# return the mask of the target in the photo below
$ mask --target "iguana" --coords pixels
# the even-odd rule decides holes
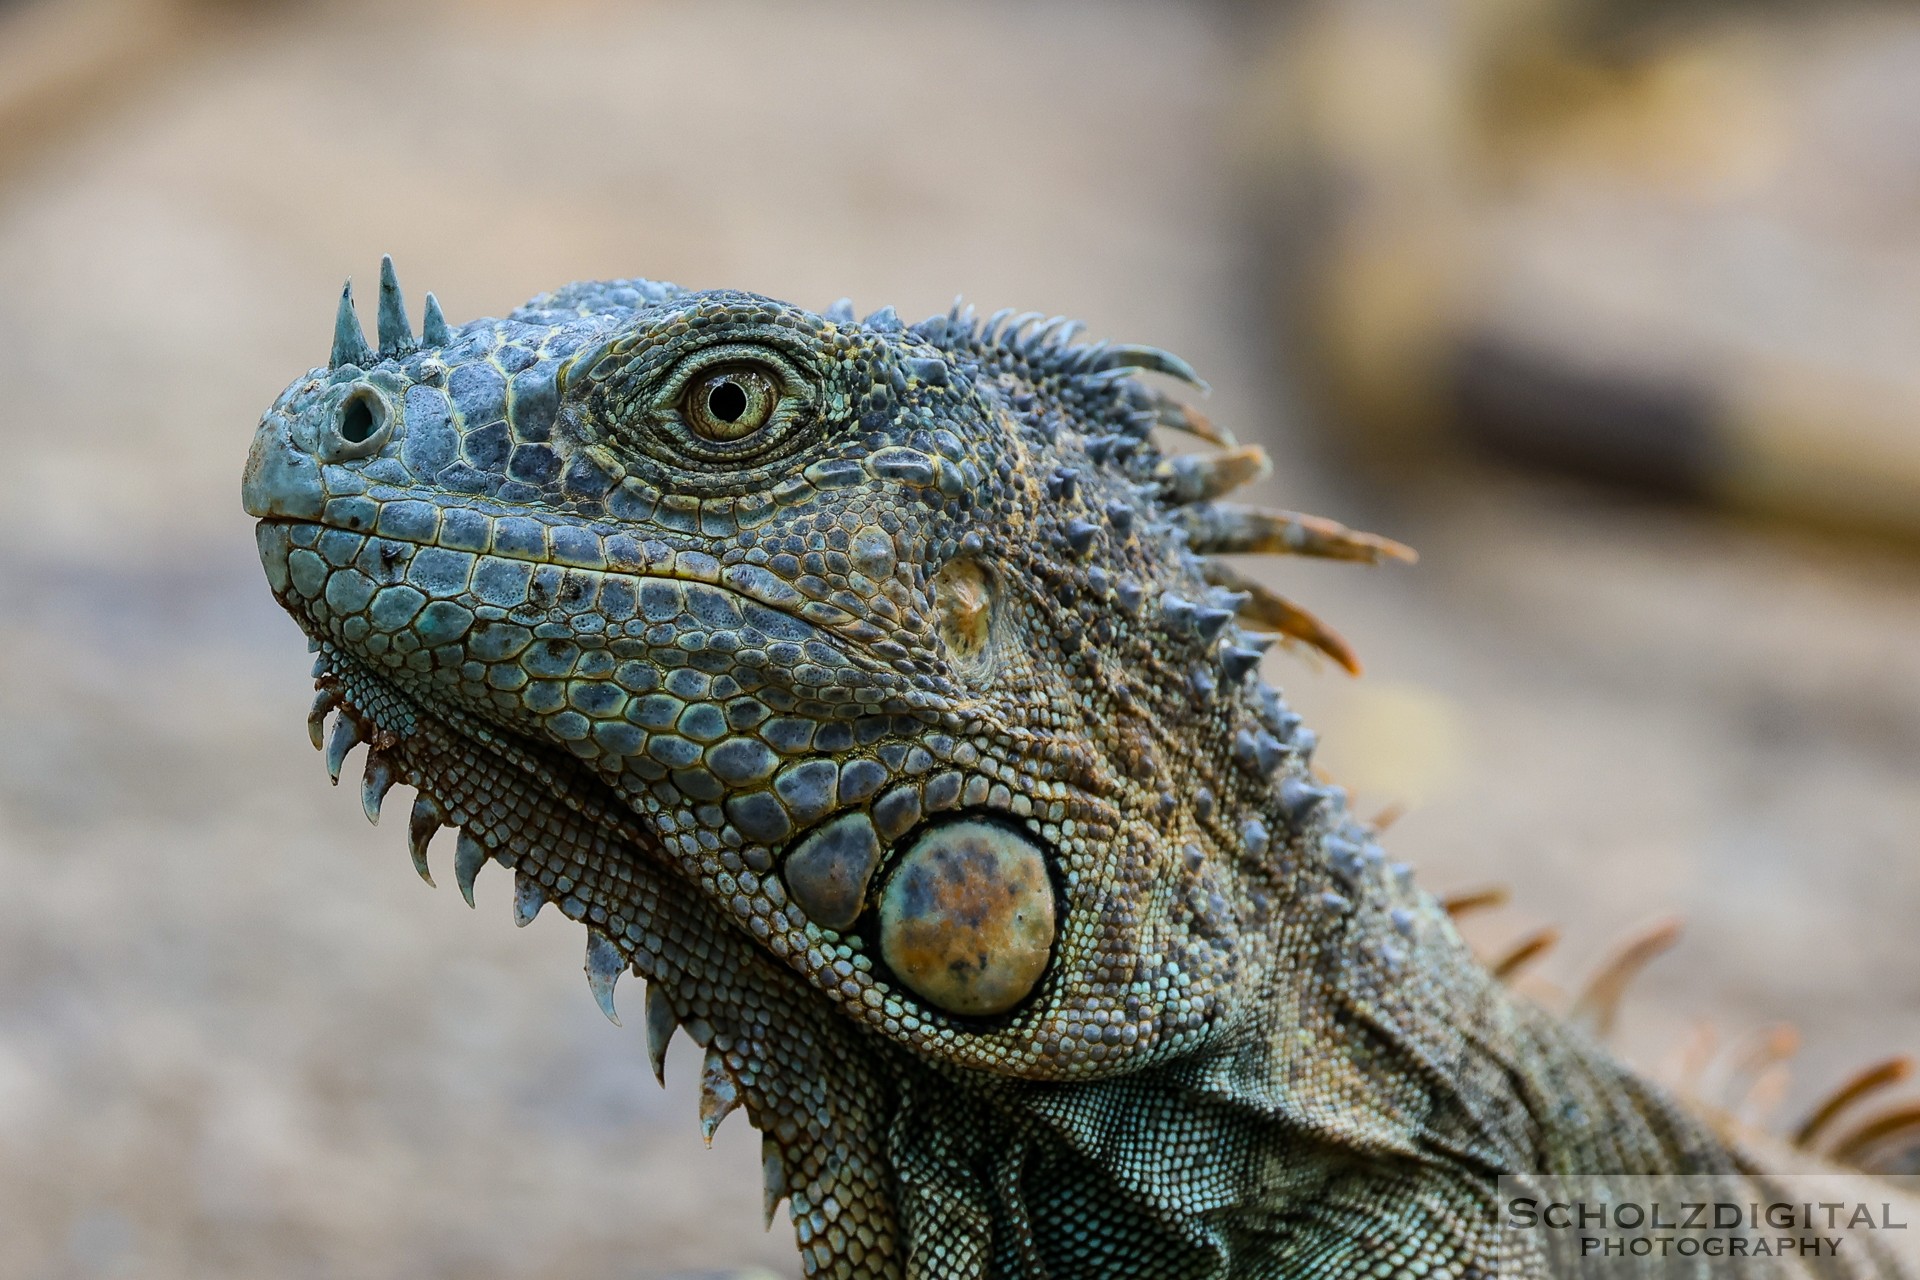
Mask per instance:
[[[328,364],[300,376],[263,416],[245,469],[244,496],[270,586],[318,651],[311,731],[336,782],[349,751],[367,744],[362,798],[371,819],[395,782],[416,787],[408,841],[423,879],[434,833],[456,826],[453,876],[468,901],[487,861],[510,867],[521,924],[550,903],[586,928],[586,979],[609,1018],[624,971],[646,979],[646,1039],[656,1073],[677,1028],[705,1047],[699,1121],[708,1135],[736,1107],[762,1132],[768,1217],[786,1199],[807,1273],[831,1276],[1474,1277],[1541,1273],[1539,1245],[1502,1227],[1494,1198],[1500,1174],[1756,1171],[1771,1157],[1628,1071],[1582,1034],[1508,992],[1468,951],[1443,910],[1311,767],[1316,738],[1258,671],[1274,637],[1354,662],[1339,636],[1217,557],[1275,551],[1365,562],[1412,559],[1401,545],[1317,518],[1227,502],[1267,461],[1145,378],[1199,384],[1186,362],[1149,346],[1080,341],[1067,320],[959,309],[922,322],[634,279],[569,285],[498,319],[450,326],[431,294],[416,338],[389,260],[382,264],[375,350],[343,291]],[[1200,438],[1215,452],[1164,452],[1156,428]]]

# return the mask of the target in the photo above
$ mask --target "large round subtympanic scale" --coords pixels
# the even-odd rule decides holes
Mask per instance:
[[[883,959],[902,983],[935,1007],[962,1016],[985,1016],[1009,1011],[1031,992],[1045,971],[1056,930],[1055,898],[1043,851],[1023,833],[973,819],[959,819],[925,831],[905,851],[885,883],[880,902],[879,937]]]

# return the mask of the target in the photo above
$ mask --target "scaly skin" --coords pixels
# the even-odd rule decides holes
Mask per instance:
[[[919,324],[641,281],[577,285],[450,331],[433,303],[416,342],[387,270],[375,353],[344,298],[332,363],[300,377],[264,416],[248,462],[244,492],[271,587],[319,650],[315,744],[334,711],[329,767],[364,741],[369,816],[394,781],[417,787],[411,846],[424,876],[426,842],[443,824],[461,828],[454,868],[464,894],[487,859],[512,867],[521,921],[549,902],[588,927],[588,979],[610,1015],[614,980],[629,967],[643,978],[654,1063],[678,1026],[706,1048],[701,1119],[708,1131],[737,1106],[764,1135],[769,1212],[786,1197],[808,1273],[838,1276],[1483,1276],[1540,1272],[1531,1243],[1496,1228],[1493,1179],[1502,1172],[1737,1171],[1753,1166],[1707,1125],[1487,976],[1434,902],[1308,770],[1315,739],[1253,670],[1263,646],[1232,619],[1260,620],[1345,658],[1338,639],[1277,597],[1239,594],[1216,552],[1283,549],[1375,561],[1402,549],[1309,517],[1266,517],[1216,500],[1263,464],[1251,450],[1169,461],[1148,438],[1155,424],[1225,439],[1140,378],[1191,373],[1164,352],[1072,341],[1069,328],[956,314]]]

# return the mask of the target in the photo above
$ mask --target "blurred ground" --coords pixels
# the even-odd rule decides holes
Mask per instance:
[[[788,6],[731,0],[704,4],[508,6],[230,10],[198,47],[7,170],[0,188],[0,547],[0,884],[0,1277],[646,1277],[731,1264],[797,1272],[785,1226],[760,1234],[758,1141],[738,1118],[704,1151],[696,1134],[692,1055],[673,1057],[664,1095],[649,1080],[637,1018],[608,1027],[580,978],[580,934],[550,911],[524,932],[511,928],[505,881],[481,880],[479,913],[414,879],[397,820],[372,831],[305,744],[306,656],[262,584],[236,486],[252,424],[283,383],[324,355],[339,278],[393,251],[414,299],[433,288],[457,322],[571,279],[634,274],[926,315],[952,298],[1079,314],[1098,333],[1180,350],[1214,383],[1209,412],[1280,459],[1268,496],[1416,542],[1427,557],[1411,572],[1285,564],[1271,576],[1348,632],[1372,669],[1359,685],[1275,657],[1270,672],[1323,731],[1325,762],[1372,804],[1413,802],[1390,842],[1436,888],[1504,879],[1519,905],[1481,927],[1494,941],[1555,920],[1569,941],[1542,973],[1567,983],[1630,926],[1679,910],[1692,932],[1635,996],[1628,1046],[1651,1061],[1702,1013],[1734,1034],[1788,1018],[1809,1035],[1798,1101],[1874,1053],[1920,1046],[1920,978],[1910,923],[1920,905],[1920,564],[1885,550],[1800,538],[1516,477],[1462,471],[1400,493],[1364,492],[1326,465],[1281,379],[1231,167],[1238,31],[1212,10],[1109,3]]]

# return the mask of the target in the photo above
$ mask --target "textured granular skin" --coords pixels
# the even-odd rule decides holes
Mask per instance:
[[[465,896],[488,861],[511,869],[522,923],[549,904],[586,927],[586,976],[610,1016],[619,975],[640,975],[655,1068],[678,1029],[705,1047],[701,1119],[709,1132],[737,1108],[764,1134],[768,1213],[786,1200],[808,1273],[837,1276],[1467,1277],[1542,1273],[1537,1240],[1500,1229],[1493,1184],[1501,1173],[1741,1171],[1752,1164],[1727,1138],[1494,981],[1464,948],[1444,912],[1310,768],[1315,739],[1257,671],[1271,631],[1352,662],[1340,639],[1291,602],[1254,590],[1218,555],[1278,551],[1377,562],[1405,549],[1326,521],[1221,501],[1266,464],[1147,379],[1194,380],[1182,361],[1150,348],[1076,341],[1066,321],[957,312],[918,323],[634,280],[568,286],[499,319],[449,327],[432,300],[416,340],[387,269],[376,351],[343,298],[331,361],[296,380],[262,419],[244,489],[270,586],[318,651],[313,732],[334,774],[361,743],[369,816],[396,782],[416,788],[409,843],[423,877],[434,833],[457,827],[452,869]],[[1202,435],[1222,452],[1172,458],[1155,445],[1156,427]]]

